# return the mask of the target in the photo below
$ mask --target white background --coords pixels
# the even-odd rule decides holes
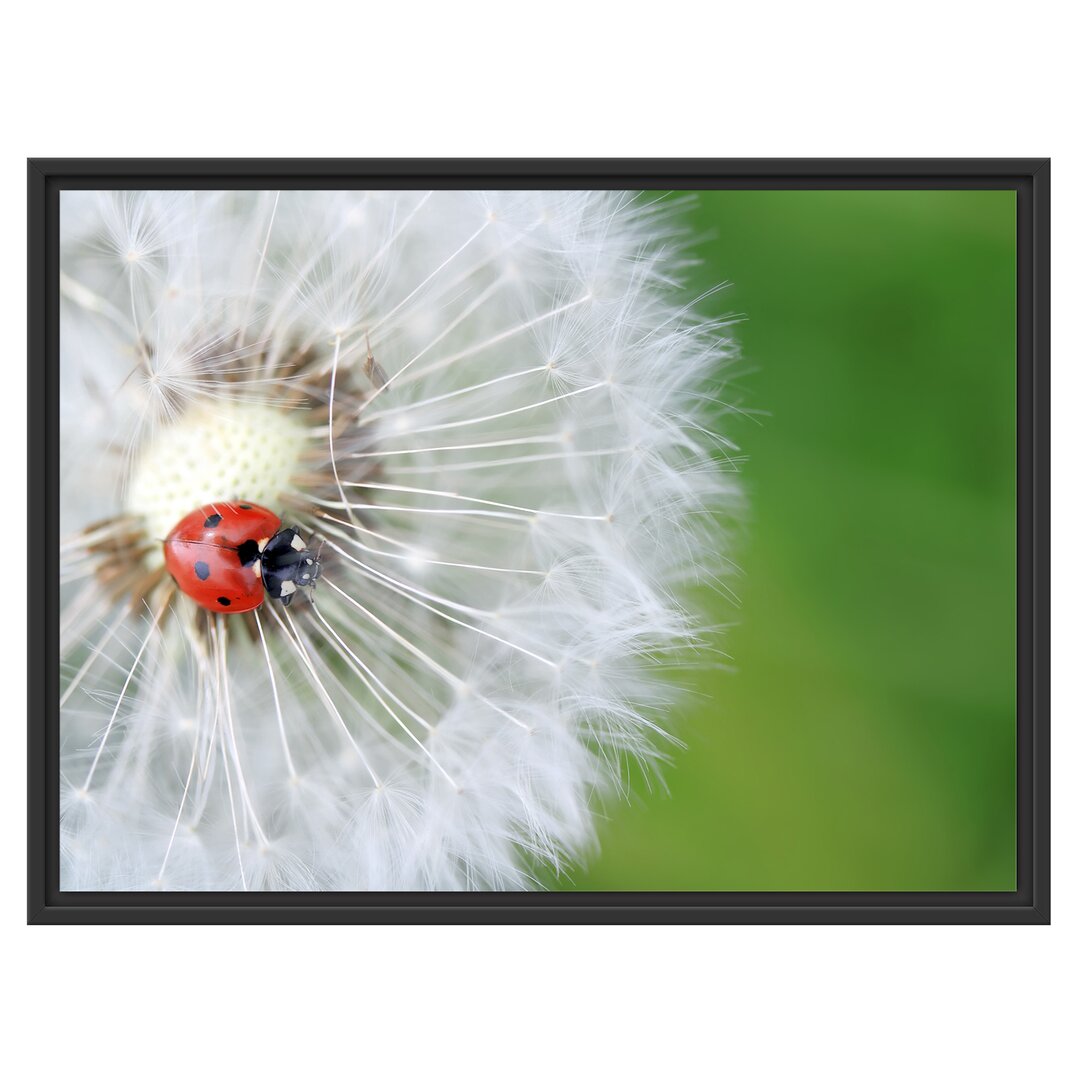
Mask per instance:
[[[0,1066],[51,1077],[413,1076],[829,1076],[894,1077],[1061,1075],[1075,1066],[1077,936],[1075,619],[1076,387],[1076,40],[1056,3],[947,2],[774,4],[612,5],[561,2],[413,5],[295,3],[106,3],[5,14],[0,236],[9,476],[3,657],[10,660],[10,710],[3,722],[0,817],[4,830],[0,963],[10,998],[1,1013]],[[1057,544],[1053,927],[1030,928],[671,928],[227,928],[26,928],[24,903],[23,582],[33,604],[36,536],[24,516],[25,157],[48,156],[215,156],[1053,156],[1054,165]]]

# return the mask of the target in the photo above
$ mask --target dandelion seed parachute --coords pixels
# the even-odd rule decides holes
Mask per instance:
[[[708,429],[731,343],[684,304],[677,280],[682,261],[670,210],[632,195],[580,192],[64,192],[61,203],[62,545],[62,888],[67,889],[526,889],[586,856],[594,842],[593,819],[604,796],[623,788],[630,761],[650,766],[662,758],[674,685],[660,669],[698,643],[699,625],[679,599],[685,584],[721,573],[726,519],[737,499],[726,439]],[[230,616],[209,614],[177,591],[162,564],[161,538],[192,508],[234,497],[266,505],[323,545],[323,571],[313,601]]]

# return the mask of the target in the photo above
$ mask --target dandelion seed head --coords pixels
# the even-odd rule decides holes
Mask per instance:
[[[303,421],[288,411],[265,405],[222,402],[190,408],[178,421],[158,433],[140,453],[131,477],[125,510],[144,523],[147,535],[163,539],[177,522],[195,507],[218,501],[245,499],[265,506],[278,506],[300,466],[300,457],[308,445],[307,428]],[[159,547],[146,556],[152,566],[164,560]]]
[[[61,203],[62,524],[62,887],[74,889],[527,889],[567,871],[596,848],[595,819],[606,798],[624,795],[632,761],[652,776],[678,744],[668,728],[677,686],[661,669],[699,641],[700,626],[685,588],[724,573],[725,522],[738,509],[738,486],[722,462],[731,448],[705,400],[721,383],[733,346],[689,306],[678,282],[678,217],[633,194],[573,192],[63,192]],[[249,615],[214,615],[196,606],[164,573],[161,540],[189,511],[216,501],[248,500],[272,508],[321,552],[318,585],[287,608],[269,600]]]

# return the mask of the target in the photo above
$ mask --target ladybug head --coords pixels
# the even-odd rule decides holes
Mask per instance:
[[[297,529],[292,527],[281,530],[267,542],[260,553],[261,573],[264,587],[268,596],[281,601],[283,605],[288,606],[298,590],[313,587],[319,575],[320,565],[320,554],[308,547]]]

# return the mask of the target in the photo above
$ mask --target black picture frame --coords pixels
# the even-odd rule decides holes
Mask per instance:
[[[1048,923],[1050,919],[1049,378],[1050,160],[1020,159],[531,160],[35,159],[28,161],[28,520],[39,523],[45,567],[28,608],[28,923],[137,923]],[[58,546],[59,192],[76,188],[359,188],[372,187],[714,189],[1008,189],[1017,193],[1017,724],[1016,785],[1017,890],[1009,893],[849,892],[757,893],[62,893],[59,888],[59,755]]]

